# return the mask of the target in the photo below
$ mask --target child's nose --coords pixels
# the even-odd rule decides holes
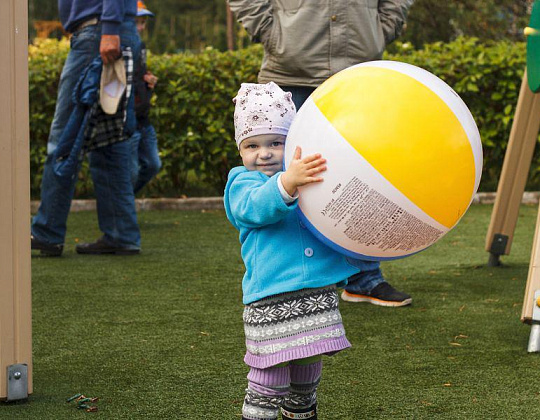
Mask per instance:
[[[269,149],[264,149],[263,151],[262,149],[261,157],[266,158],[270,158],[272,155],[272,151]]]

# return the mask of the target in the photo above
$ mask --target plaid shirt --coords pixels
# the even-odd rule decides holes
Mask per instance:
[[[130,47],[126,47],[122,52],[126,70],[126,90],[119,104],[117,112],[113,115],[106,114],[101,108],[99,99],[91,106],[88,122],[84,134],[84,143],[81,155],[97,148],[107,146],[125,140],[129,137],[124,131],[124,127],[126,122],[128,103],[131,95],[133,80],[133,55]]]

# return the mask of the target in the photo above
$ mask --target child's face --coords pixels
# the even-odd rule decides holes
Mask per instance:
[[[239,151],[244,165],[249,171],[258,171],[271,176],[282,170],[283,166],[284,148],[286,136],[278,134],[262,134],[247,138],[241,142]]]
[[[145,30],[146,28],[147,20],[147,16],[139,16],[135,18],[136,22],[136,27],[139,34]]]

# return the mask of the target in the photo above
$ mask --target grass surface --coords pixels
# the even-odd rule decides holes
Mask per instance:
[[[0,404],[0,419],[143,418],[170,419],[239,419],[247,370],[242,361],[244,352],[241,295],[242,264],[237,236],[222,212],[145,212],[140,214],[144,253],[135,257],[79,256],[74,251],[75,242],[99,237],[95,213],[71,214],[64,258],[57,259],[33,258],[34,392],[28,403]],[[341,303],[341,309],[352,348],[324,361],[323,379],[319,391],[320,419],[447,419],[531,419],[540,417],[540,355],[525,352],[530,328],[519,321],[535,222],[536,208],[522,207],[511,255],[504,258],[505,268],[487,268],[484,240],[492,207],[473,206],[458,227],[432,248],[411,258],[382,264],[389,282],[413,295],[413,307],[391,309],[362,304]],[[64,401],[75,393],[100,397],[98,413],[84,413]]]

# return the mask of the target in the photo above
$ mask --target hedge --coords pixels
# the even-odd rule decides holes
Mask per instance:
[[[239,162],[233,136],[233,98],[242,82],[255,82],[262,55],[261,46],[255,45],[243,50],[230,52],[220,52],[210,48],[199,54],[149,55],[149,67],[159,78],[151,114],[151,118],[158,134],[163,168],[158,177],[145,188],[144,195],[149,196],[215,195],[221,194],[228,170]],[[415,50],[409,44],[397,43],[392,47],[392,53],[385,54],[385,59],[407,62],[421,67],[439,76],[455,89],[469,107],[480,129],[484,150],[484,170],[480,190],[495,191],[507,143],[525,64],[525,45],[521,43],[500,42],[485,44],[473,38],[460,38],[451,43],[437,43],[426,45],[423,49]],[[42,166],[45,159],[47,135],[53,114],[58,80],[69,46],[67,41],[45,40],[31,46],[29,58],[32,197],[38,197]],[[527,187],[530,191],[540,189],[540,163],[536,152]],[[81,173],[76,195],[80,197],[88,196],[93,191],[86,166]]]

